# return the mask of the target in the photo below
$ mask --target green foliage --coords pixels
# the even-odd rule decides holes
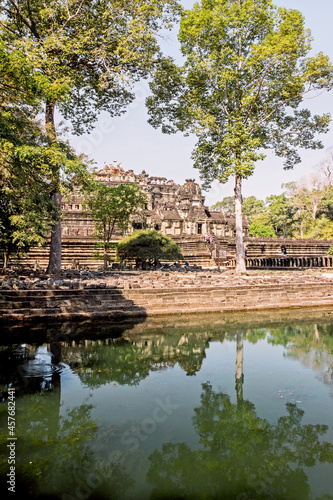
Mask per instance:
[[[130,184],[111,187],[94,182],[91,182],[86,189],[86,199],[84,204],[85,208],[89,210],[95,223],[94,236],[101,241],[104,249],[104,266],[107,267],[108,258],[107,254],[108,250],[115,244],[110,241],[117,227],[123,233],[127,231],[131,222],[135,216],[144,218],[144,212],[146,201],[146,197],[137,184]]]
[[[319,174],[312,174],[297,181],[283,184],[284,191],[280,194],[267,197],[265,201],[258,200],[254,195],[243,199],[243,213],[247,216],[250,223],[250,234],[257,236],[264,236],[265,230],[258,227],[265,226],[271,228],[275,235],[289,238],[298,237],[320,239],[333,239],[332,182],[330,175],[320,169]],[[217,202],[212,208],[230,207],[232,203],[232,197],[225,197],[221,202]],[[330,172],[332,159],[326,165],[326,169]]]
[[[251,223],[253,217],[263,212],[264,210],[265,205],[264,201],[258,199],[254,196],[250,196],[243,199],[242,207],[243,209],[243,213],[248,219]]]
[[[177,261],[183,259],[179,246],[170,238],[155,230],[148,229],[136,231],[131,235],[119,242],[117,249],[118,256],[123,260],[128,259],[137,258],[143,261],[152,260],[172,260]]]
[[[127,105],[135,98],[130,85],[148,74],[158,56],[159,50],[155,35],[161,27],[169,28],[179,12],[179,8],[175,0],[153,0],[148,3],[144,0],[124,1],[102,0],[98,2],[69,0],[65,2],[58,0],[51,0],[46,4],[40,0],[26,0],[19,2],[12,0],[1,0],[0,5],[2,38],[11,50],[25,55],[26,60],[34,66],[43,103],[57,103],[59,110],[64,117],[71,121],[74,132],[81,133],[85,130],[90,130],[100,111],[105,110],[113,116],[123,113]]]
[[[74,176],[84,182],[85,165],[82,159],[77,157],[71,147],[64,141],[49,143],[47,135],[38,120],[40,109],[40,73],[35,72],[33,64],[21,51],[11,51],[2,40],[0,46],[0,90],[2,98],[0,105],[0,193],[2,208],[0,226],[0,246],[4,254],[4,267],[6,267],[10,255],[14,252],[27,251],[31,246],[42,244],[53,223],[59,216],[57,208],[51,199],[54,192],[59,189],[59,179],[55,173],[62,171],[61,183],[68,186]]]
[[[21,254],[29,250],[30,247],[40,245],[45,242],[46,235],[52,222],[52,213],[53,207],[49,199],[42,193],[36,192],[36,185],[32,188],[28,196],[24,190],[24,185],[23,190],[18,189],[14,196],[6,195],[4,190],[0,191],[0,245],[3,255],[3,268],[6,269],[10,256],[14,253]]]
[[[267,205],[266,210],[267,216],[276,234],[285,238],[293,236],[295,230],[294,219],[295,212],[295,208],[291,205],[286,193],[283,193],[279,195],[272,195],[265,199]]]
[[[330,220],[333,220],[333,186],[331,185],[330,185],[328,190],[324,197],[322,210],[319,212],[326,214]],[[329,166],[332,167],[332,165]]]
[[[59,144],[59,131],[54,119],[56,109],[65,119],[70,121],[73,133],[80,134],[91,129],[101,111],[106,111],[112,116],[118,116],[125,112],[127,106],[134,98],[133,86],[140,78],[148,76],[159,57],[159,47],[155,36],[161,28],[169,28],[180,11],[176,0],[153,0],[148,3],[143,0],[101,0],[97,2],[70,0],[64,2],[60,0],[51,0],[46,3],[41,0],[0,0],[0,33],[3,43],[0,49],[0,73],[7,68],[12,84],[5,79],[2,85],[10,95],[8,103],[17,102],[14,96],[16,87],[22,98],[20,102],[20,112],[25,98],[45,112],[45,132],[48,144]],[[63,180],[63,173],[71,169],[73,163],[63,156],[61,162],[53,162],[51,196],[56,207],[58,216],[52,229],[50,257],[48,272],[59,273],[61,268],[61,242],[59,238],[59,211],[60,187]],[[75,165],[75,174],[78,166],[84,167],[79,158]],[[18,69],[22,61],[22,74]]]
[[[307,232],[306,237],[316,239],[333,239],[333,220],[328,219],[325,215],[322,215],[316,219],[314,224],[312,228]]]
[[[274,231],[271,226],[262,225],[255,222],[254,222],[250,224],[249,231],[249,232],[252,236],[269,238],[268,237],[276,238],[276,235]]]
[[[290,168],[300,161],[296,147],[316,148],[322,145],[314,139],[315,133],[328,131],[329,115],[311,117],[309,110],[297,110],[304,94],[319,88],[330,88],[332,84],[332,67],[327,57],[322,54],[304,59],[310,49],[310,32],[305,29],[302,15],[296,10],[278,9],[269,1],[248,0],[240,3],[216,0],[208,2],[197,3],[192,10],[186,10],[182,18],[179,38],[186,61],[180,69],[170,60],[164,60],[151,85],[153,95],[147,99],[151,125],[156,127],[162,124],[164,132],[189,131],[196,133],[199,139],[193,158],[207,184],[215,178],[224,183],[231,175],[238,174],[245,178],[253,173],[255,162],[264,158],[260,148],[273,148],[278,155],[286,158],[285,168]]]
[[[228,196],[223,198],[221,202],[216,202],[212,207],[211,205],[211,210],[215,211],[213,210],[219,211],[221,210],[226,213],[229,212],[233,214],[234,212],[234,199],[232,196]]]

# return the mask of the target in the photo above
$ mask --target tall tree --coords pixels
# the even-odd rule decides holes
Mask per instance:
[[[183,66],[177,67],[171,59],[164,59],[151,85],[152,95],[147,100],[151,124],[166,133],[179,131],[197,134],[198,141],[192,155],[195,167],[199,169],[204,182],[204,187],[208,187],[214,178],[225,183],[232,175],[235,179],[235,197],[237,272],[245,271],[243,252],[242,207],[242,180],[252,175],[257,161],[265,158],[264,149],[273,148],[277,155],[285,158],[284,168],[289,169],[301,160],[296,147],[318,148],[323,146],[315,138],[316,132],[327,132],[330,119],[328,114],[311,116],[310,110],[299,108],[304,96],[332,86],[333,70],[329,58],[322,53],[309,58],[311,34],[305,29],[303,16],[298,11],[275,7],[270,0],[203,0],[194,5],[193,9],[185,11],[182,17],[179,38],[185,61]]]
[[[53,188],[53,171],[59,164],[63,165],[63,184],[67,184],[71,177],[82,172],[82,159],[77,156],[67,143],[60,141],[50,144],[38,118],[41,108],[40,104],[42,75],[35,71],[33,65],[20,50],[13,52],[4,42],[0,40],[0,201],[1,205],[0,224],[0,245],[3,251],[5,268],[11,253],[26,250],[32,245],[45,243],[47,233],[59,214],[51,199]]]
[[[90,130],[100,111],[105,110],[113,116],[120,115],[134,98],[132,84],[148,74],[159,54],[159,50],[155,35],[161,27],[169,27],[179,8],[175,0],[153,0],[149,2],[142,0],[101,0],[94,2],[87,0],[50,0],[46,3],[42,0],[0,0],[0,34],[11,51],[19,51],[32,63],[39,78],[41,97],[44,109],[46,130],[49,146],[58,142],[55,112],[57,108],[64,118],[70,120],[74,133],[80,134],[85,130]],[[48,272],[57,273],[61,268],[61,229],[59,217],[52,231],[50,256]],[[59,209],[62,161],[53,167],[53,183],[52,196],[55,204]]]
[[[284,191],[282,194],[276,195],[272,195],[266,198],[266,204],[267,204],[265,216],[272,226],[277,236],[282,236],[285,238],[292,237],[294,233],[295,228],[294,226],[295,222],[294,218],[295,212],[295,208],[291,206],[290,201],[286,193]]]

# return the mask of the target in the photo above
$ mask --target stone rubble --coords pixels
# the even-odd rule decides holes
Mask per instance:
[[[244,285],[277,284],[281,285],[286,284],[326,283],[333,279],[333,271],[314,269],[308,269],[301,271],[275,271],[263,270],[249,271],[244,275],[237,275],[234,270],[221,270],[215,269],[209,270],[193,269],[189,271],[182,270],[172,271],[110,271],[106,272],[82,271],[63,271],[59,277],[52,277],[41,273],[35,272],[16,274],[12,272],[5,275],[0,275],[0,290],[59,290],[108,289],[162,289],[223,287]]]

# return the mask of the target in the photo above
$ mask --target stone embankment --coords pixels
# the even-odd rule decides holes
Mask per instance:
[[[0,323],[7,324],[37,321],[82,320],[80,319],[142,317],[163,314],[183,314],[203,312],[241,311],[254,309],[289,308],[312,306],[333,306],[333,273],[313,271],[293,272],[264,272],[254,271],[238,277],[233,271],[229,271],[166,272],[159,271],[145,272],[111,272],[107,273],[79,272],[64,272],[60,278],[56,279],[41,275],[25,276],[0,277]]]

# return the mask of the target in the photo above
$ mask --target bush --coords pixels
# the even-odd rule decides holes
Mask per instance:
[[[170,238],[155,230],[140,230],[136,231],[131,235],[125,238],[118,243],[117,250],[117,254],[121,260],[130,259],[132,258],[139,259],[144,262],[148,260],[172,260],[176,261],[184,259],[183,258],[180,247]]]

